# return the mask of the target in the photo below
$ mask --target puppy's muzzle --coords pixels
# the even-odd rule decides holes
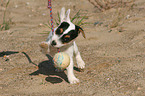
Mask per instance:
[[[56,41],[53,40],[51,44],[53,46],[57,45]]]

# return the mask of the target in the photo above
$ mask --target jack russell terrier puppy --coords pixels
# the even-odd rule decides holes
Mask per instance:
[[[70,19],[69,14],[70,16],[70,9],[67,10],[66,15],[65,12],[65,8],[62,8],[60,14],[60,18],[61,22],[58,27],[54,29],[54,32],[51,31],[49,34],[49,35],[46,41],[41,42],[40,46],[41,48],[42,53],[47,54],[53,54],[54,56],[54,51],[51,50],[57,50],[57,48],[60,48],[61,53],[62,52],[66,52],[70,57],[70,65],[66,68],[67,70],[67,76],[68,80],[70,83],[71,84],[79,83],[79,79],[76,78],[73,71],[74,64],[73,61],[73,57],[75,56],[77,63],[78,68],[83,69],[85,68],[85,64],[81,57],[80,53],[76,44],[74,40],[78,37],[79,33],[80,33],[80,31],[85,39],[85,35],[84,32],[82,28],[78,26],[73,24]]]

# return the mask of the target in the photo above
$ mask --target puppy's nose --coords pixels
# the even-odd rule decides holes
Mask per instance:
[[[53,40],[51,44],[52,46],[56,45],[56,42]]]

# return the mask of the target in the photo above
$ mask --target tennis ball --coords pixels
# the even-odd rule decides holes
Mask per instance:
[[[54,65],[57,69],[62,70],[66,69],[69,65],[70,63],[70,58],[68,54],[64,52],[60,52],[55,54],[53,59],[54,63]]]

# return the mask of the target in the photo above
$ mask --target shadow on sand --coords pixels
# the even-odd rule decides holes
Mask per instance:
[[[26,52],[12,51],[2,51],[4,52],[0,52],[0,57],[4,57],[6,55],[10,55],[14,54],[21,53],[25,55],[29,62],[30,63],[36,66],[38,66],[38,70],[28,75],[37,75],[41,74],[49,76],[45,78],[46,81],[52,83],[52,84],[57,83],[61,83],[64,79],[67,83],[68,82],[67,75],[63,72],[65,71],[59,72],[54,71],[56,70],[55,66],[54,68],[53,59],[50,55],[46,55],[48,59],[47,61],[42,61],[44,62],[39,63],[39,65],[36,64],[32,62],[31,58],[29,56]],[[76,67],[74,67],[74,70],[79,71],[81,71]]]
[[[3,51],[1,52],[0,53],[0,57],[4,57],[6,55],[10,55],[14,54],[21,53],[25,55],[29,62],[30,63],[31,63],[36,66],[38,65],[34,63],[33,63],[29,56],[26,52],[13,51]]]
[[[41,62],[38,66],[38,70],[30,74],[31,75],[37,75],[41,74],[49,76],[45,78],[46,81],[52,83],[52,84],[56,83],[60,83],[64,80],[63,79],[67,82],[68,82],[67,75],[63,72],[65,71],[59,72],[54,71],[57,69],[53,66],[53,58],[49,55],[45,55],[49,58],[47,59],[49,60]]]
[[[4,51],[0,52],[0,57],[4,57],[5,55],[9,55],[19,53],[18,51]]]

